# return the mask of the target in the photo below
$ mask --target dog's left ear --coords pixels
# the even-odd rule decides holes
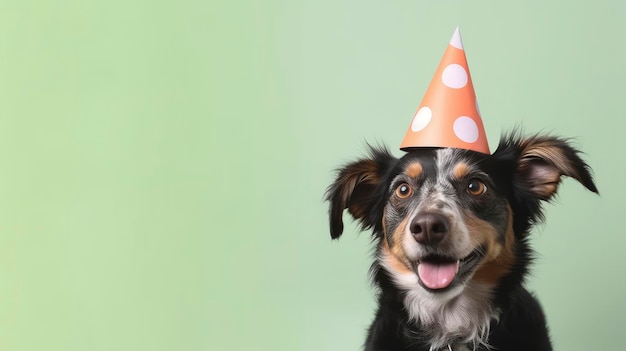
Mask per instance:
[[[592,192],[598,193],[597,189],[590,171],[590,167],[579,156],[580,152],[569,144],[567,140],[550,136],[535,135],[524,139],[513,137],[503,141],[494,155],[504,153],[507,149],[514,152],[517,157],[515,176],[517,183],[526,190],[531,192],[534,197],[540,200],[550,200],[556,193],[562,176],[568,176],[575,179]]]

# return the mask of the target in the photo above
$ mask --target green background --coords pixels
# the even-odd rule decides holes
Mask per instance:
[[[456,25],[460,26],[477,95],[492,149],[503,132],[522,125],[527,132],[545,131],[576,138],[595,172],[601,196],[596,197],[571,180],[563,182],[558,200],[547,206],[547,222],[535,230],[533,242],[540,254],[529,284],[543,302],[557,350],[602,350],[622,346],[626,324],[626,281],[624,272],[625,124],[626,48],[624,44],[626,3],[618,0],[582,3],[569,1],[279,1],[4,1],[0,7],[0,350],[359,350],[375,307],[367,273],[371,258],[368,234],[357,235],[357,226],[349,220],[343,238],[333,243],[329,238],[323,193],[338,166],[363,154],[365,141],[386,143],[399,155],[398,147]]]

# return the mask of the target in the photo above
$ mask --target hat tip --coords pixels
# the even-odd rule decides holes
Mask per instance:
[[[460,30],[458,24],[457,26],[452,37],[450,41],[450,45],[458,49],[463,50],[465,50],[464,49],[460,33]]]

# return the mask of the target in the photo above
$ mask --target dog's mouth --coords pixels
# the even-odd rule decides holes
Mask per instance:
[[[420,284],[427,289],[434,291],[442,291],[449,287],[456,282],[461,282],[472,273],[482,257],[482,250],[480,247],[464,258],[458,259],[437,255],[429,255],[422,258],[418,261],[417,268],[417,272]]]

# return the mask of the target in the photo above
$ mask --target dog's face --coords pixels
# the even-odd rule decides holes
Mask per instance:
[[[425,289],[434,293],[446,292],[452,296],[459,292],[470,278],[488,280],[483,283],[490,283],[506,272],[506,266],[514,259],[512,249],[513,242],[512,215],[505,193],[506,184],[500,184],[499,179],[490,175],[496,171],[486,158],[472,152],[456,149],[441,149],[437,150],[412,151],[399,160],[386,181],[387,190],[382,219],[383,240],[379,254],[379,258],[386,269],[402,274],[418,277],[418,283]],[[489,274],[477,274],[484,271]]]
[[[590,190],[597,192],[586,164],[578,157],[578,152],[562,139],[540,136],[524,139],[514,136],[504,138],[492,156],[459,149],[416,149],[397,159],[384,150],[372,149],[371,157],[345,166],[327,193],[330,203],[331,236],[336,239],[343,232],[342,213],[345,208],[366,228],[372,228],[378,243],[377,262],[387,271],[401,289],[414,291],[418,289],[441,300],[448,300],[461,294],[467,286],[475,282],[493,289],[517,265],[521,255],[528,253],[519,251],[519,243],[525,240],[531,225],[542,218],[540,201],[550,199],[556,192],[561,176],[566,175],[575,178]]]

